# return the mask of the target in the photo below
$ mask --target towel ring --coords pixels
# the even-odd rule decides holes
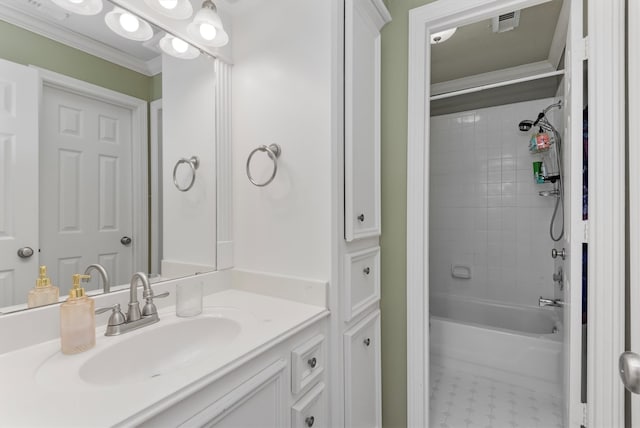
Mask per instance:
[[[199,158],[196,156],[192,156],[190,159],[184,158],[179,159],[176,163],[173,170],[173,181],[175,186],[179,191],[184,192],[190,190],[193,186],[195,182],[196,175],[196,171],[199,167]],[[178,168],[181,164],[188,164],[191,170],[191,180],[189,184],[185,187],[181,187],[178,183],[176,175]]]
[[[246,171],[248,178],[252,184],[259,187],[263,187],[271,183],[275,177],[277,172],[277,160],[281,154],[281,147],[277,144],[272,144],[268,146],[262,145],[253,150],[249,155],[246,164]],[[257,151],[266,152],[269,157],[273,163],[273,171],[271,177],[267,181],[263,183],[259,183],[254,180],[251,174],[250,169],[250,163],[253,156]]]

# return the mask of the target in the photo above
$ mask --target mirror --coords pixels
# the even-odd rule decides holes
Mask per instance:
[[[40,264],[46,265],[53,284],[59,287],[61,299],[68,293],[72,273],[82,273],[90,264],[101,263],[108,272],[112,289],[128,283],[133,271],[143,271],[160,276],[156,281],[216,269],[216,248],[202,259],[178,245],[170,245],[170,252],[163,252],[163,241],[176,242],[183,236],[191,248],[216,246],[216,194],[201,182],[216,183],[216,155],[188,146],[172,147],[176,131],[190,120],[174,113],[169,119],[162,113],[167,110],[198,111],[201,105],[189,106],[190,97],[183,96],[168,104],[162,93],[189,92],[173,90],[160,69],[169,67],[173,82],[180,82],[182,68],[197,81],[198,73],[206,73],[209,85],[214,67],[212,59],[206,56],[190,61],[162,57],[156,45],[164,32],[154,25],[155,36],[147,43],[128,41],[109,32],[102,15],[86,16],[68,14],[50,2],[42,4],[37,12],[20,0],[10,0],[0,7],[0,37],[18,42],[0,47],[1,65],[14,64],[25,74],[43,79],[29,90],[40,92],[39,104],[29,106],[25,111],[39,111],[39,118],[25,118],[40,134],[24,134],[38,141],[16,175],[0,178],[0,238],[12,238],[11,233],[19,224],[32,235],[26,239],[4,239],[7,248],[0,247],[0,314],[24,309],[29,289],[34,287]],[[51,34],[73,46],[95,45],[102,49],[103,57],[119,58],[120,65],[98,58],[25,29],[31,25],[34,31]],[[190,236],[183,229],[191,221],[199,224],[194,212],[208,219],[213,232]],[[0,161],[8,161],[10,142],[0,128]],[[0,77],[0,107],[7,106],[11,93],[2,83],[8,79]],[[94,270],[91,282],[84,285],[89,293],[103,289],[100,278]],[[187,192],[177,191],[171,173],[174,166],[178,186],[190,182],[195,171],[194,187]],[[200,156],[200,168],[192,170],[189,163],[179,161],[192,156]],[[209,151],[215,153],[215,135],[205,135]],[[98,42],[80,34],[87,28],[93,28]],[[104,45],[114,39],[119,43],[116,49]],[[177,218],[170,206],[183,207]],[[105,0],[103,14],[114,6]],[[22,267],[25,274],[17,275],[15,267]]]

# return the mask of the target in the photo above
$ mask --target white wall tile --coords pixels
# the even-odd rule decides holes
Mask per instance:
[[[532,162],[542,159],[540,155],[531,155],[528,150],[530,134],[518,131],[518,123],[524,119],[534,119],[543,108],[552,103],[554,99],[545,99],[435,117],[431,119],[430,238],[431,251],[430,290],[519,304],[536,305],[539,295],[553,295],[553,262],[549,255],[552,244],[547,231],[556,199],[538,196],[538,191],[551,189],[552,185],[534,183]],[[471,281],[451,278],[451,264],[468,264],[472,270]]]

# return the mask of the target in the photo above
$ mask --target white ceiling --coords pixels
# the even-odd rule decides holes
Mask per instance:
[[[432,57],[432,83],[437,83],[522,65],[548,60],[551,46],[563,0],[555,0],[521,10],[519,26],[513,30],[501,33],[493,33],[490,19],[458,28],[452,38],[440,44],[432,45],[431,53]]]

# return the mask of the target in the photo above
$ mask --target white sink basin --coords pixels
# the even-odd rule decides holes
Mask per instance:
[[[242,330],[241,321],[223,316],[204,316],[196,318],[164,320],[136,331],[119,336],[104,338],[99,346],[85,353],[68,356],[58,352],[46,360],[38,369],[36,379],[41,385],[50,386],[65,384],[70,387],[84,385],[97,387],[114,386],[139,382],[162,376],[221,352],[239,336]],[[70,371],[77,373],[75,377],[70,375]]]
[[[85,362],[79,369],[79,375],[86,382],[97,384],[116,384],[136,382],[144,379],[157,377],[212,353],[229,344],[240,333],[241,327],[236,321],[225,318],[204,317],[195,319],[183,320],[174,324],[160,325],[142,334],[130,337],[106,348]]]

